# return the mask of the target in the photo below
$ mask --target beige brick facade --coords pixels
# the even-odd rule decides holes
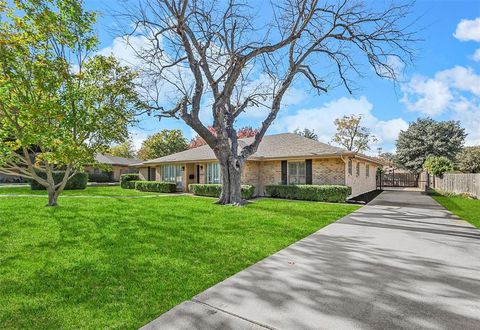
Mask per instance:
[[[366,161],[352,160],[352,174],[348,174],[348,165],[340,158],[319,158],[312,160],[312,184],[322,185],[329,184],[347,185],[352,187],[352,197],[376,189],[376,173],[377,167],[374,163],[369,163],[370,171],[370,175],[366,177]],[[281,160],[270,160],[268,161],[246,161],[242,176],[242,183],[255,186],[256,195],[261,196],[265,195],[265,186],[278,184],[282,184],[281,165]],[[183,171],[183,190],[187,191],[189,184],[198,182],[202,183],[206,183],[206,172],[207,162],[200,163],[191,163],[181,164]],[[140,179],[144,180],[148,179],[148,168],[140,168]],[[160,166],[156,165],[156,179],[160,181]],[[357,177],[356,170],[356,164],[360,163],[360,173]],[[198,171],[200,175],[197,180]]]
[[[352,197],[371,191],[376,189],[376,177],[377,165],[360,160],[354,159],[352,161],[352,172],[350,175],[348,168],[348,162],[345,168],[345,178],[346,176],[345,185],[352,187]],[[367,163],[369,166],[369,174],[367,177],[366,168]],[[357,164],[359,172],[357,175]]]

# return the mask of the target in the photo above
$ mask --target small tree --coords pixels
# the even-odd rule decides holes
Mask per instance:
[[[333,86],[343,85],[348,91],[352,92],[352,80],[348,73],[360,73],[360,68],[366,63],[379,77],[396,79],[396,72],[391,63],[392,58],[405,63],[413,58],[410,45],[415,39],[409,24],[403,24],[403,20],[409,13],[412,4],[395,1],[381,9],[379,5],[372,6],[366,1],[346,1],[290,0],[270,2],[272,15],[270,22],[260,22],[254,1],[234,0],[226,1],[204,0],[141,0],[137,11],[131,10],[126,14],[133,22],[134,30],[131,35],[141,35],[148,43],[140,47],[133,45],[145,71],[144,85],[152,111],[158,111],[160,116],[180,118],[194,130],[213,149],[221,168],[222,192],[218,203],[241,205],[241,177],[245,162],[257,149],[268,129],[277,117],[285,95],[295,82],[303,80],[319,93],[325,93]],[[236,130],[239,117],[248,109],[254,107],[266,109],[266,115],[253,140],[240,148]],[[215,134],[201,121],[200,111],[208,108],[211,112]],[[169,88],[170,105],[155,92]]]
[[[175,153],[186,150],[188,146],[186,140],[183,135],[182,131],[178,129],[170,130],[164,129],[160,132],[147,137],[142,143],[142,145],[138,152],[138,157],[143,160],[153,159],[166,156]]]
[[[424,164],[424,169],[430,174],[435,176],[439,176],[441,177],[444,173],[448,172],[453,171],[454,167],[452,161],[446,157],[442,156],[428,156]]]
[[[334,122],[337,131],[332,140],[335,143],[345,148],[350,151],[357,152],[363,152],[370,149],[369,143],[374,143],[377,141],[376,137],[372,135],[369,129],[361,125],[362,116],[350,115],[352,116],[344,116],[341,118],[335,120]]]
[[[132,142],[130,139],[118,144],[113,146],[109,148],[108,153],[114,156],[126,158],[136,158],[136,153]]]
[[[408,170],[415,173],[421,173],[424,163],[428,156],[443,156],[451,160],[455,158],[456,154],[461,150],[466,136],[465,130],[460,126],[460,122],[452,121],[436,121],[427,117],[426,119],[420,119],[410,124],[408,130],[400,132],[399,137],[396,143],[396,158],[399,163]]]
[[[317,141],[319,140],[318,136],[315,132],[315,130],[311,130],[307,128],[302,129],[304,130],[296,129],[295,128],[294,133],[303,137]]]
[[[457,154],[456,158],[456,162],[459,170],[463,172],[470,173],[480,173],[480,147],[466,147]]]
[[[5,3],[0,1],[0,17],[7,18],[0,21],[0,173],[15,175],[36,181],[47,189],[49,206],[57,206],[57,200],[68,180],[86,165],[94,163],[94,154],[105,150],[113,142],[122,142],[128,136],[127,125],[133,118],[135,106],[140,106],[133,81],[136,76],[129,68],[121,67],[115,58],[102,56],[88,57],[96,50],[97,40],[92,28],[95,18],[94,14],[82,9],[83,2],[75,0],[26,0]],[[55,181],[53,172],[60,169],[65,172],[59,182]],[[45,177],[39,175],[38,171],[45,172]]]

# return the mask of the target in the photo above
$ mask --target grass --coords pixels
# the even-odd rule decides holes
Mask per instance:
[[[459,196],[442,195],[442,194],[434,192],[432,196],[437,202],[450,211],[461,218],[469,222],[476,227],[480,229],[480,200],[476,199],[472,199]]]
[[[134,189],[123,189],[119,186],[87,186],[86,190],[65,190],[61,196],[109,196],[113,197],[122,196],[139,196],[154,195],[158,195],[158,193],[145,192],[141,192]],[[47,195],[47,192],[44,190],[31,190],[29,186],[9,187],[4,187],[0,186],[0,195],[5,194],[32,195]]]
[[[318,203],[267,199],[258,200],[241,208],[215,205],[213,199],[187,196],[161,196],[141,199],[123,198],[60,198],[60,206],[56,208],[44,207],[46,199],[25,197],[0,197],[0,328],[125,328],[129,329],[138,328],[179,303],[188,299],[209,287],[357,209],[356,205]],[[110,194],[114,188],[88,188],[90,194],[94,189],[99,193],[104,189]]]

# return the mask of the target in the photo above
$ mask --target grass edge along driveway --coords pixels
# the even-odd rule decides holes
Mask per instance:
[[[438,192],[432,192],[431,197],[435,199],[438,203],[450,211],[454,214],[467,221],[477,228],[480,228],[480,200],[476,199],[467,198],[459,196],[453,195],[444,195]]]
[[[9,197],[0,199],[0,328],[138,328],[174,306],[243,269],[333,222],[358,208],[354,205],[262,199],[241,208],[213,205],[213,198],[171,197],[139,199],[103,198],[60,199],[60,208],[46,208],[43,198]]]

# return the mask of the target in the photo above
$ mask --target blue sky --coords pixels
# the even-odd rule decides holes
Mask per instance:
[[[417,44],[418,54],[413,65],[402,70],[402,81],[395,86],[392,82],[377,78],[368,70],[364,70],[365,78],[357,81],[357,88],[351,96],[342,86],[320,96],[301,85],[297,85],[292,93],[288,94],[285,104],[273,126],[269,130],[270,134],[289,131],[306,127],[315,130],[323,142],[329,142],[334,132],[333,120],[347,114],[363,114],[364,123],[380,141],[372,147],[371,154],[376,153],[377,147],[382,147],[384,151],[392,151],[399,131],[408,127],[408,123],[420,117],[429,116],[439,120],[453,119],[461,121],[468,133],[467,144],[472,145],[480,144],[480,0],[452,1],[425,1],[419,0],[415,5],[412,19],[418,17],[419,37],[424,40]],[[100,39],[102,53],[112,53],[120,58],[127,58],[132,55],[121,42],[120,30],[111,14],[115,10],[122,11],[119,0],[86,0],[87,7],[100,13],[97,29]],[[139,126],[131,129],[133,138],[137,147],[145,137],[164,128],[179,128],[183,130],[186,137],[191,138],[194,133],[191,129],[180,121],[172,119],[164,119],[160,122],[155,117],[145,117],[140,120]],[[252,113],[241,120],[241,125],[258,126],[262,119],[261,114]],[[266,6],[259,6],[259,17],[268,17],[263,11]]]

